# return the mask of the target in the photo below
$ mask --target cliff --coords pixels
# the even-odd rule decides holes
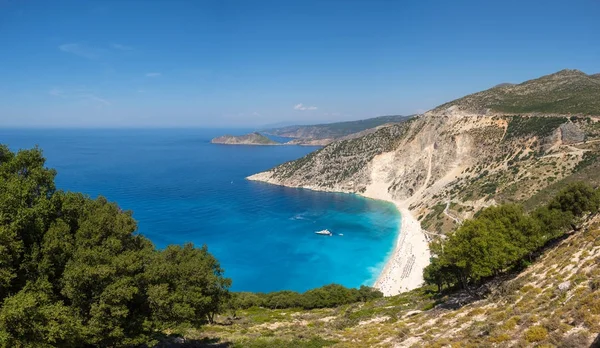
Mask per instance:
[[[569,117],[562,112],[571,105],[566,100],[578,101],[573,113],[584,115],[596,114],[597,99],[595,78],[576,71],[564,71],[517,85],[505,85],[448,103],[403,123],[383,128],[359,138],[337,141],[298,160],[285,163],[265,172],[256,174],[247,178],[273,184],[327,191],[356,193],[369,197],[393,201],[409,210],[420,222],[426,233],[432,236],[449,232],[465,218],[471,217],[483,207],[502,202],[524,202],[540,194],[550,186],[569,180],[576,175],[583,175],[584,180],[595,180],[597,171],[585,171],[586,167],[597,164],[596,158],[600,152],[600,119],[595,116]],[[529,110],[525,116],[503,110]],[[519,105],[513,109],[499,107],[499,105]],[[413,268],[412,272],[419,272],[422,264]]]

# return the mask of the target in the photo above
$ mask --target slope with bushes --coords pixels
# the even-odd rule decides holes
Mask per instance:
[[[600,236],[599,193],[585,184],[577,183],[565,189],[535,213],[527,213],[518,206],[508,205],[485,210],[467,224],[492,223],[487,229],[503,230],[514,237],[515,241],[505,240],[506,248],[499,249],[492,243],[473,243],[465,246],[465,252],[454,255],[455,267],[469,264],[473,254],[481,256],[481,265],[469,268],[468,290],[451,274],[449,282],[440,290],[434,283],[407,293],[329,308],[307,310],[300,308],[271,309],[256,306],[238,311],[237,316],[226,325],[209,325],[200,330],[190,330],[183,333],[189,342],[216,342],[222,346],[241,347],[277,347],[282,346],[305,347],[543,347],[588,347],[594,342],[600,341]],[[517,248],[523,249],[510,255],[521,256],[510,261],[503,253],[513,251]],[[452,236],[445,243],[445,248],[457,248]],[[531,234],[522,226],[528,226],[539,233]],[[555,224],[547,222],[548,217],[553,219],[557,213]],[[553,214],[547,215],[542,212],[548,209]],[[504,266],[493,267],[504,261]],[[533,243],[521,242],[530,239]]]

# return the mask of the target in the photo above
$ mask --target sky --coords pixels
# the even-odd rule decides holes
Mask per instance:
[[[420,113],[450,100],[506,82],[516,83],[568,68],[594,73],[600,73],[600,1],[596,0],[411,1],[389,0],[214,0],[139,0],[86,1],[82,0],[0,0],[0,127],[256,127],[278,123],[317,123],[359,119],[383,115]]]

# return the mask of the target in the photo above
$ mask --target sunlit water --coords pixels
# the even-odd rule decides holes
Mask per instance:
[[[85,192],[93,197],[101,194],[125,209],[133,210],[141,233],[149,238],[160,248],[172,243],[192,242],[197,245],[207,244],[233,282],[232,289],[240,291],[272,291],[285,289],[301,291],[331,283],[353,287],[372,284],[392,249],[397,232],[400,216],[392,204],[347,194],[324,193],[247,181],[245,177],[307,154],[317,148],[294,146],[231,146],[210,144],[210,138],[226,133],[239,134],[244,130],[172,130],[47,130],[1,129],[0,141],[14,150],[40,145],[47,159],[47,165],[58,170],[57,185],[60,189]],[[316,235],[314,231],[328,229],[334,233],[332,237]]]

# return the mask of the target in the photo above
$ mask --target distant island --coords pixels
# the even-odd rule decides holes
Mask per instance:
[[[220,137],[215,138],[210,142],[218,144],[253,145],[293,145],[316,146],[325,146],[335,141],[347,140],[361,137],[374,132],[381,128],[405,122],[413,116],[406,116],[394,115],[392,116],[384,116],[354,121],[339,122],[326,124],[286,126],[286,127],[266,129],[262,131],[240,136],[225,135]],[[278,143],[261,134],[262,133],[275,136],[290,138],[290,140],[284,143]]]
[[[389,116],[383,116],[353,121],[348,121],[322,124],[308,125],[296,125],[263,130],[265,134],[301,139],[321,140],[326,139],[333,140],[383,125],[388,124],[400,123],[405,121],[412,116],[393,115]]]
[[[214,138],[210,142],[216,144],[237,145],[282,145],[277,142],[272,140],[265,136],[257,132],[254,132],[249,134],[237,136],[231,135],[226,135]]]

